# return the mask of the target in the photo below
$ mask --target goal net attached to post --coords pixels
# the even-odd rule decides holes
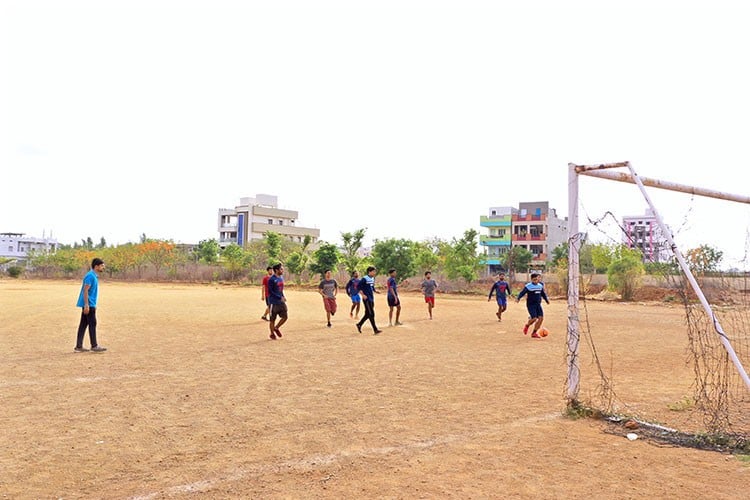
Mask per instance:
[[[677,273],[667,274],[663,278],[683,302],[685,310],[683,325],[677,325],[686,331],[686,361],[693,371],[692,396],[684,398],[682,410],[688,407],[701,413],[704,431],[715,433],[750,433],[750,379],[742,362],[750,363],[750,307],[746,275],[725,280],[721,274],[711,278],[713,290],[724,287],[734,300],[712,307],[704,290],[709,278],[702,276],[696,277],[678,246],[647,191],[646,186],[746,204],[750,204],[750,197],[735,195],[663,181],[639,177],[629,162],[598,165],[569,165],[569,203],[567,361],[566,398],[568,407],[592,406],[591,402],[581,402],[581,343],[589,347],[592,363],[598,371],[595,384],[587,384],[589,392],[597,394],[601,399],[598,404],[602,413],[612,415],[623,412],[629,416],[639,412],[627,408],[627,402],[617,401],[613,387],[618,380],[612,372],[616,369],[623,373],[627,368],[618,365],[618,359],[611,359],[608,374],[605,361],[600,358],[589,320],[589,309],[586,302],[587,290],[582,290],[581,255],[583,236],[579,228],[579,176],[583,175],[613,181],[635,184],[656,220],[678,267]],[[659,339],[653,338],[653,349],[659,351]]]

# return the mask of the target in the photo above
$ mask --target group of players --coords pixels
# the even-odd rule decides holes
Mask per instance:
[[[266,304],[266,308],[261,318],[269,322],[269,338],[274,340],[283,336],[280,327],[289,319],[284,292],[283,263],[267,267],[267,275],[263,279],[261,289],[261,298]],[[365,322],[369,321],[375,335],[382,333],[375,323],[374,296],[377,291],[375,285],[376,267],[369,266],[364,277],[360,278],[358,271],[354,271],[345,287],[346,293],[351,299],[350,317],[359,320],[356,326],[360,334]],[[544,317],[541,301],[549,302],[539,273],[532,273],[529,281],[515,299],[517,303],[525,295],[529,318],[523,329],[524,335],[528,334],[529,328],[533,325],[531,338],[541,338],[538,332],[542,325]],[[339,287],[330,270],[326,270],[317,290],[322,296],[327,322],[327,327],[331,327],[331,318],[337,311],[336,297]],[[389,308],[389,326],[403,325],[400,321],[401,306],[395,269],[390,269],[388,273],[387,288],[387,301]],[[513,297],[510,285],[505,279],[505,275],[501,271],[489,292],[488,301],[495,295],[498,307],[497,315],[498,321],[502,321],[502,314],[507,308],[507,297]],[[421,289],[428,309],[429,318],[433,319],[433,309],[435,305],[435,293],[439,285],[431,276],[431,271],[426,271],[421,285]],[[365,311],[360,320],[359,315],[361,305]]]
[[[105,262],[97,257],[92,260],[90,270],[83,278],[77,304],[82,309],[73,352],[107,352],[106,348],[97,344],[96,329],[97,325],[96,312],[98,297],[98,277],[105,269]],[[289,319],[284,292],[284,265],[280,263],[267,268],[267,275],[262,280],[261,299],[267,304],[262,319],[269,322],[269,337],[274,340],[283,337],[280,327]],[[363,324],[369,320],[375,335],[383,332],[376,326],[374,308],[375,282],[376,268],[370,265],[362,279],[355,270],[346,285],[345,290],[351,301],[350,317],[357,319],[360,311],[360,305],[364,306],[364,314],[355,326],[361,334]],[[525,335],[533,324],[531,338],[540,338],[539,332],[544,318],[541,301],[549,302],[539,273],[532,273],[530,281],[516,297],[516,303],[525,295],[529,318],[523,329]],[[331,270],[327,270],[317,289],[322,296],[327,319],[327,326],[331,328],[331,318],[337,311],[336,296],[338,292],[338,284],[331,276]],[[401,308],[395,269],[389,269],[387,284],[387,301],[389,308],[389,325],[401,326],[400,318]],[[488,302],[495,294],[498,306],[497,317],[502,322],[502,313],[507,309],[507,297],[512,297],[510,285],[506,282],[504,273],[499,273],[489,293]],[[431,276],[431,271],[427,271],[420,286],[428,309],[429,318],[433,319],[433,311],[438,284]],[[83,344],[86,329],[89,333],[91,349],[85,348]]]

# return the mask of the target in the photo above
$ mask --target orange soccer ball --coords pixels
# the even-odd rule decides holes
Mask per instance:
[[[547,328],[543,327],[538,330],[539,337],[546,337],[549,335],[549,331]]]

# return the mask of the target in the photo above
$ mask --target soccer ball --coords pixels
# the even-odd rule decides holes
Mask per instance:
[[[538,333],[540,337],[546,337],[549,335],[549,331],[547,328],[543,327],[539,329],[537,333]]]

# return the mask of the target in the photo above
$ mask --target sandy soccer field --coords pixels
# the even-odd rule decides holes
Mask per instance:
[[[3,363],[0,368],[0,498],[646,498],[748,498],[750,463],[743,458],[715,452],[657,445],[646,439],[630,441],[600,421],[563,418],[565,372],[565,305],[562,300],[545,307],[550,337],[535,341],[520,333],[526,307],[512,303],[501,324],[494,315],[496,305],[481,297],[438,296],[434,320],[428,320],[421,295],[403,296],[403,326],[388,328],[384,293],[377,297],[376,311],[383,334],[374,337],[367,325],[359,335],[348,315],[348,299],[342,295],[332,328],[326,329],[321,297],[314,292],[287,290],[290,318],[281,340],[269,341],[258,288],[110,283],[102,279],[98,314],[100,343],[110,349],[105,353],[72,353],[79,312],[74,306],[81,281],[54,282],[2,280],[0,284]],[[613,367],[617,394],[666,424],[688,426],[694,417],[689,410],[674,412],[667,406],[690,395],[691,369],[686,366],[681,307],[593,303],[587,307],[600,336],[599,353]],[[598,380],[583,348],[583,396]]]

